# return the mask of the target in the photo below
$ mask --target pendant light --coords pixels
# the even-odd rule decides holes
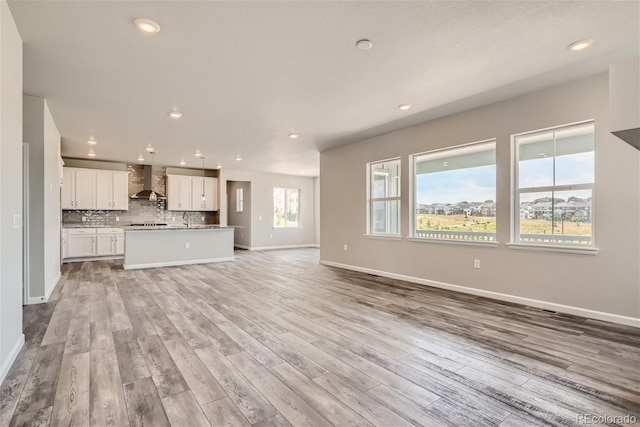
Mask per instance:
[[[202,161],[202,200],[203,202],[206,200],[205,193],[205,173],[204,168],[205,158],[203,157],[201,157]]]
[[[153,190],[153,171],[154,155],[157,154],[153,151],[150,152],[151,158],[151,192],[149,196],[149,200],[152,201],[157,201],[157,195]]]

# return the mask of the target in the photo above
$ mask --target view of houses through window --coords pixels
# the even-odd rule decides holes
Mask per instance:
[[[299,189],[281,188],[274,188],[274,227],[300,227],[299,208]]]
[[[436,151],[413,155],[414,173],[414,237],[436,239],[482,241],[495,241],[496,227],[496,182],[495,139]]]
[[[524,243],[548,243],[568,245],[591,245],[593,233],[592,224],[592,195],[594,183],[594,122],[589,122],[514,136],[517,174],[515,201],[515,240]]]

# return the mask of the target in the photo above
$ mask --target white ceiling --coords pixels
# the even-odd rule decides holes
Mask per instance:
[[[46,98],[63,138],[63,156],[87,158],[89,136],[97,138],[96,159],[134,162],[150,143],[157,151],[156,164],[177,165],[182,157],[188,166],[201,167],[201,162],[192,154],[199,149],[205,155],[208,169],[220,163],[226,168],[317,176],[320,150],[586,75],[604,72],[610,62],[639,53],[640,45],[640,2],[441,1],[437,2],[361,1],[274,2],[152,1],[13,1],[8,2],[24,42],[24,93]],[[141,34],[131,22],[139,17],[156,20],[162,31],[152,36]],[[596,40],[592,47],[579,53],[565,49],[569,43],[586,37]],[[354,43],[366,37],[375,44],[370,51],[357,50]],[[185,114],[181,120],[170,120],[168,112],[175,108]],[[414,107],[405,113],[396,106],[408,102]],[[301,134],[297,141],[287,138],[290,131]],[[244,160],[233,160],[238,153]]]

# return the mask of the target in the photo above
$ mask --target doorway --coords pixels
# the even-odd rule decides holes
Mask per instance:
[[[247,181],[227,181],[227,222],[229,226],[237,227],[234,234],[234,246],[243,249],[251,249],[251,182]]]

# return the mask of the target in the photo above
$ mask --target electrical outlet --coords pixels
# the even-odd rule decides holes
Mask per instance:
[[[474,268],[476,269],[480,269],[480,261],[479,259],[475,259],[474,262]]]
[[[189,243],[185,243],[185,249],[189,249],[190,248],[190,244]]]
[[[344,251],[347,251],[348,249],[347,243],[346,245],[345,243],[343,247]]]
[[[82,217],[82,221],[85,222],[87,221],[87,217],[83,216]]]
[[[116,216],[115,220],[117,221],[115,222],[119,222],[120,220],[119,216]]]
[[[271,238],[273,238],[273,235],[271,234],[268,236]]]
[[[258,220],[261,221],[263,220],[263,217],[262,216],[258,216]]]
[[[205,216],[202,216],[201,219],[203,221],[205,221]]]

